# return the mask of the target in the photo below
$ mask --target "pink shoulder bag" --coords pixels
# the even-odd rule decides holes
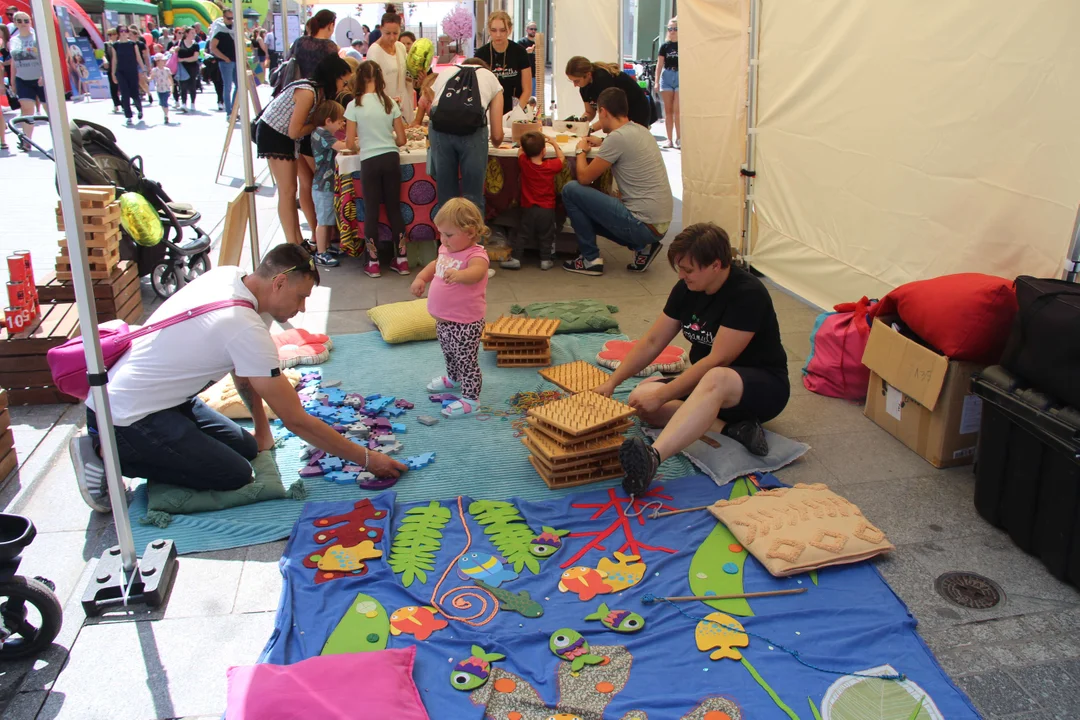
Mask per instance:
[[[209,312],[235,306],[244,306],[255,309],[249,300],[233,299],[210,303],[187,310],[180,314],[130,332],[128,324],[121,320],[109,321],[98,326],[100,341],[106,372],[130,349],[133,340]],[[82,400],[88,398],[91,381],[86,363],[83,339],[79,337],[47,351],[47,360],[55,385],[62,392]],[[106,384],[107,372],[101,375],[94,384]]]

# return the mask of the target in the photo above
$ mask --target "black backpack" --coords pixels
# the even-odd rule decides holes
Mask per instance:
[[[486,112],[482,102],[476,70],[474,66],[462,66],[456,74],[447,82],[430,113],[430,122],[432,127],[439,132],[463,136],[472,134],[486,124]]]

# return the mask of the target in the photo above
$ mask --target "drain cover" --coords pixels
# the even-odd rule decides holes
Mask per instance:
[[[985,610],[997,606],[1004,598],[1004,593],[1001,589],[993,580],[971,572],[948,572],[939,576],[935,582],[935,587],[938,593],[947,600],[958,606],[969,609]]]

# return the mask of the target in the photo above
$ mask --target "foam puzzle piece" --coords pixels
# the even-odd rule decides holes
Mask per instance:
[[[323,389],[323,393],[331,404],[339,405],[343,404],[346,396],[346,393],[342,390],[338,388],[329,388],[324,382],[321,386]]]
[[[300,469],[299,476],[302,478],[318,477],[324,475],[323,469],[317,464],[310,464]]]
[[[394,486],[398,482],[398,478],[374,478],[372,479],[357,480],[357,484],[363,489],[377,491],[384,490]],[[369,475],[371,473],[364,473]]]
[[[395,442],[388,445],[384,445],[379,449],[383,453],[389,455],[395,454],[403,449],[404,445],[400,442]]]
[[[392,423],[391,428],[392,432],[396,434],[405,434],[407,431],[407,426],[403,423]]]
[[[317,461],[327,456],[327,453],[323,450],[319,449],[315,449],[309,457],[309,463],[317,463]]]
[[[435,452],[422,453],[423,454],[406,458],[402,461],[410,468],[408,469],[416,470],[420,469],[434,461],[436,454]]]
[[[311,445],[305,443],[301,450],[299,454],[299,458],[301,461],[308,460],[315,450],[315,447]]]
[[[407,410],[412,409],[415,407],[413,403],[409,401],[402,398],[397,398],[395,401],[395,407]]]
[[[368,436],[349,436],[347,439],[355,444],[366,447],[369,442]]]
[[[356,480],[358,473],[339,471],[332,471],[324,474],[323,478],[328,481],[337,484],[346,485],[351,484]]]
[[[382,394],[376,393],[370,395],[364,396],[364,400],[368,402],[376,400],[380,398]]]
[[[399,417],[405,413],[406,410],[392,406],[390,406],[381,412],[384,413],[389,417],[395,418]]]
[[[447,407],[460,399],[456,398],[454,399],[447,399],[443,401],[441,405],[443,409],[447,408]]]
[[[323,379],[321,382],[321,387],[326,388],[333,388],[338,387],[342,384],[342,380],[338,379],[328,380],[330,379]]]
[[[349,436],[367,438],[370,433],[370,428],[362,423],[359,422],[348,425],[346,428],[346,432]]]
[[[343,466],[343,461],[339,458],[328,456],[319,460],[318,463],[324,472],[342,471]]]
[[[353,393],[349,393],[345,395],[344,404],[347,406],[359,409],[365,405],[365,400],[363,396]]]
[[[433,416],[427,415],[420,415],[417,417],[417,421],[426,426],[431,426],[435,425],[439,422],[439,418]]]
[[[359,473],[364,471],[363,466],[351,463],[347,463],[349,464],[345,464],[342,471],[349,473]]]
[[[327,422],[332,422],[333,418],[337,411],[337,409],[333,407],[320,404],[311,410],[309,413]]]
[[[459,397],[450,393],[440,393],[428,395],[431,402],[445,403],[448,399],[450,401],[454,401],[459,399]]]
[[[339,423],[340,422],[335,422],[331,427],[335,432],[342,433],[346,432],[346,426]]]
[[[308,384],[321,382],[321,371],[315,370],[303,373],[301,377],[301,383],[306,385]]]
[[[379,396],[379,397],[371,400],[365,399],[365,409],[375,410],[377,412],[384,410],[394,402],[395,398],[392,396]]]
[[[383,434],[378,437],[378,443],[381,445],[388,445],[392,444],[396,442],[396,436],[391,433]]]

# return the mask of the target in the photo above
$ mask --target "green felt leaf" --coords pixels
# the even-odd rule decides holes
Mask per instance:
[[[530,551],[530,543],[537,537],[512,503],[501,501],[482,500],[469,503],[469,513],[477,523],[486,527],[484,532],[499,551],[500,555],[519,573],[526,567],[534,574],[538,574],[540,570],[538,559]]]
[[[812,699],[808,696],[807,700],[810,707],[815,720],[822,720],[822,717],[816,705]]]
[[[402,584],[407,588],[418,579],[423,585],[427,580],[427,572],[435,569],[435,553],[441,549],[442,530],[452,517],[450,510],[441,506],[437,501],[431,501],[427,506],[412,508],[406,512],[398,528],[389,552],[388,563],[395,574],[400,574]]]
[[[926,695],[913,683],[862,677],[841,691],[829,709],[830,720],[938,720],[942,717],[925,704]]]

